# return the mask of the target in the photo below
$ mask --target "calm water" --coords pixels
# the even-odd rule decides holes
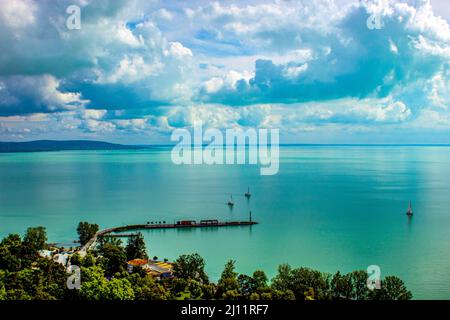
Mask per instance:
[[[403,279],[416,298],[450,299],[450,147],[282,147],[279,174],[275,176],[260,176],[257,166],[175,166],[170,162],[170,151],[162,149],[139,151],[89,151],[37,153],[0,154],[0,237],[12,232],[23,233],[27,226],[46,225],[50,242],[62,242],[76,240],[76,225],[82,220],[98,223],[102,228],[131,223],[144,223],[148,221],[214,218],[229,220],[247,219],[249,209],[260,224],[252,227],[187,230],[161,230],[144,232],[150,256],[172,259],[183,253],[197,252],[206,258],[208,274],[216,280],[228,259],[236,259],[238,272],[249,273],[260,267],[270,276],[276,275],[277,264],[287,262],[294,266],[307,266],[330,272],[364,269],[373,264],[381,266],[382,275],[395,274]],[[416,215],[411,219],[406,218],[405,212],[411,198]],[[232,192],[236,206],[231,212],[225,203]],[[249,185],[253,196],[248,203],[243,195]]]

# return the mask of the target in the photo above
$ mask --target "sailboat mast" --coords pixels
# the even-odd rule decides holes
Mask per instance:
[[[411,200],[410,199],[407,213],[408,216],[412,216],[413,215],[412,204]]]

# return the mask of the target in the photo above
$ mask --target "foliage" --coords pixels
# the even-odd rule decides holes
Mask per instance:
[[[77,253],[76,253],[72,255],[70,259],[70,263],[73,265],[80,266],[82,265],[83,258]]]
[[[130,276],[130,282],[131,282],[135,297],[136,300],[167,300],[169,296],[169,292],[167,290],[164,286],[157,282],[151,277],[147,275],[142,276],[136,273],[135,273]]]
[[[239,294],[239,283],[237,277],[238,274],[235,271],[235,261],[231,260],[226,263],[226,264],[220,278],[218,282],[218,286],[216,296],[219,298],[223,298],[229,300],[236,299]]]
[[[142,268],[134,268],[131,273],[127,272],[127,259],[147,257],[142,235],[137,236],[129,241],[125,249],[118,238],[100,238],[98,249],[87,253],[83,258],[78,254],[71,255],[71,263],[81,267],[81,288],[77,290],[69,290],[66,285],[68,277],[65,267],[49,259],[40,257],[38,252],[46,247],[46,233],[44,227],[28,228],[23,238],[16,234],[10,234],[0,242],[0,300],[162,300],[173,299],[182,300],[186,299],[267,300],[318,300],[341,299],[366,300],[408,300],[412,298],[412,294],[406,287],[402,280],[394,276],[387,276],[381,283],[381,289],[370,291],[367,287],[368,274],[364,271],[354,271],[344,275],[338,271],[333,275],[304,267],[293,269],[288,263],[279,266],[277,275],[269,282],[265,273],[259,269],[251,275],[240,274],[236,271],[235,261],[231,260],[227,262],[217,284],[210,282],[205,272],[205,261],[199,254],[181,255],[173,265],[173,277],[161,280],[153,278]]]
[[[77,232],[79,236],[79,240],[81,245],[85,245],[99,230],[99,226],[96,224],[91,224],[87,222],[79,222],[77,229]]]
[[[354,271],[349,274],[351,279],[352,287],[352,293],[350,298],[354,299],[355,300],[367,300],[368,298],[369,290],[367,286],[367,282],[368,276],[367,272],[362,270],[356,270],[358,271]]]
[[[336,298],[350,299],[352,294],[353,288],[351,279],[350,275],[343,275],[338,271],[333,277],[331,281],[331,287],[333,295],[333,298],[338,299]]]
[[[140,232],[135,235],[128,238],[128,243],[126,247],[126,255],[129,262],[129,260],[140,259],[148,259],[148,255],[147,254],[143,235]]]
[[[21,260],[23,248],[22,245],[22,241],[19,235],[15,234],[10,234],[0,242],[0,269],[14,271],[18,271],[22,269],[24,262],[26,262]]]
[[[119,273],[126,270],[127,260],[124,248],[120,246],[110,243],[106,243],[100,248],[100,253],[102,257],[101,261],[105,270],[105,275],[111,276],[119,272]]]
[[[336,296],[339,294],[330,290],[330,276],[331,275],[307,268],[301,267],[302,268],[293,269],[287,264],[283,264],[279,266],[278,273],[272,281],[271,288],[279,292],[285,292],[290,291],[289,295],[292,293],[295,297],[295,299],[305,300],[306,299],[311,300],[315,299],[324,300],[330,299],[332,295]],[[283,297],[278,296],[279,298],[284,299]],[[292,297],[287,296],[288,299]]]
[[[205,266],[205,261],[199,254],[195,253],[193,254],[181,255],[174,263],[173,268],[173,272],[175,277],[183,279],[193,279],[198,281],[201,283],[208,283],[208,278],[204,270]]]
[[[377,300],[408,300],[412,299],[412,294],[406,287],[402,280],[395,276],[388,276],[383,280],[381,282],[381,288],[378,290],[374,290],[369,293],[370,299]]]
[[[6,300],[6,290],[4,285],[2,284],[0,287],[0,301],[2,300]]]
[[[81,265],[84,267],[90,267],[95,265],[96,258],[95,257],[92,252],[88,252],[83,259],[82,258]]]
[[[23,247],[23,251],[26,256],[31,259],[36,256],[37,256],[39,251],[45,249],[47,240],[46,229],[41,226],[39,227],[32,227],[28,228],[24,237],[22,245]]]

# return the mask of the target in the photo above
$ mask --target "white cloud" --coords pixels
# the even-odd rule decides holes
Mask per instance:
[[[81,94],[77,92],[63,92],[60,88],[60,81],[53,76],[45,74],[40,76],[20,76],[0,77],[0,115],[6,115],[23,114],[41,112],[54,112],[64,110],[72,110],[84,105],[87,101],[82,99]]]
[[[174,17],[174,15],[168,10],[164,8],[162,8],[157,11],[156,10],[155,16],[159,18],[164,20],[171,21]]]
[[[336,132],[344,128],[374,133],[377,128],[431,127],[433,121],[443,128],[448,124],[450,101],[449,71],[450,55],[450,28],[447,21],[437,16],[427,1],[400,1],[386,0],[371,2],[361,7],[358,0],[281,1],[269,0],[254,2],[212,2],[200,1],[167,4],[163,2],[138,0],[64,0],[53,3],[27,0],[2,0],[0,4],[0,64],[0,124],[4,134],[31,135],[61,131],[112,136],[117,133],[144,135],[154,131],[166,132],[174,127],[189,126],[196,118],[219,128],[238,126],[278,126],[289,132],[311,132],[326,127]],[[82,30],[70,31],[65,28],[66,6],[73,3],[82,7]],[[384,24],[381,30],[368,30],[364,22],[371,12],[380,14]]]
[[[178,58],[183,58],[187,56],[193,57],[192,56],[192,51],[188,48],[184,47],[181,43],[177,42],[171,42],[170,41],[168,50],[166,51],[165,52],[166,55],[171,55]]]
[[[135,55],[131,57],[125,56],[119,63],[116,69],[109,74],[105,75],[101,73],[95,83],[115,83],[119,82],[128,83],[132,83],[146,78],[152,76],[157,76],[164,68],[164,64],[159,61],[155,61],[151,63],[146,63],[143,57]]]
[[[13,1],[0,1],[0,21],[1,21],[15,32],[23,31],[27,29],[27,28],[31,28],[36,21],[36,14],[38,7],[37,3],[31,0],[17,0]]]

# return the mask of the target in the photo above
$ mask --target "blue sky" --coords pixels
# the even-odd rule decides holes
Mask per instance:
[[[124,143],[168,143],[172,131],[200,121],[211,128],[279,128],[282,143],[450,143],[450,7],[447,0],[323,0],[219,1],[77,0],[63,1],[1,0],[0,8],[0,140],[17,141],[41,139],[94,139]],[[66,8],[73,3],[81,7],[81,30],[66,29]],[[380,20],[380,28],[368,28],[367,19],[372,16]]]

